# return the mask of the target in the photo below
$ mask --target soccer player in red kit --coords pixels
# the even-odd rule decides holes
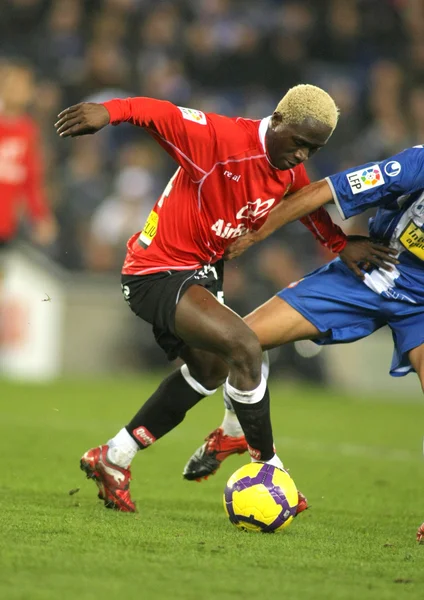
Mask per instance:
[[[32,236],[34,241],[43,245],[51,243],[56,236],[56,224],[46,201],[44,193],[38,129],[34,121],[26,112],[34,92],[33,72],[24,64],[11,62],[2,68],[0,86],[0,247],[4,247],[12,241],[16,235],[22,202],[25,204],[32,221]]]
[[[337,123],[338,111],[331,97],[321,89],[310,85],[300,85],[288,91],[271,116],[260,120],[227,117],[176,106],[168,102],[147,98],[116,99],[103,104],[83,103],[64,110],[55,126],[62,138],[94,133],[107,125],[128,122],[143,128],[175,159],[179,167],[153,209],[143,229],[129,240],[127,256],[122,271],[122,288],[124,296],[134,313],[152,325],[155,338],[171,360],[181,356],[185,364],[166,378],[130,422],[105,444],[87,451],[81,459],[81,469],[98,484],[99,495],[107,507],[129,512],[136,510],[129,489],[131,462],[138,450],[146,448],[178,425],[197,402],[216,391],[217,369],[221,368],[223,383],[245,435],[252,460],[283,467],[273,445],[267,383],[262,371],[262,352],[258,339],[240,317],[222,303],[223,251],[238,237],[263,225],[271,209],[286,195],[300,189],[309,183],[303,163],[327,142]],[[367,258],[355,252],[355,242],[346,244],[344,233],[333,223],[323,208],[304,219],[305,223],[325,245],[337,253],[344,252],[346,260]],[[213,386],[211,390],[210,367],[213,363]],[[307,506],[302,499],[298,512]]]

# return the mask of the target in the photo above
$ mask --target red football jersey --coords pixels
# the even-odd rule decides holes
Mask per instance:
[[[169,102],[145,98],[129,98],[125,100],[114,100],[103,103],[110,115],[110,123],[115,124],[126,121],[145,128],[154,138],[180,165],[153,209],[142,231],[134,235],[128,242],[128,251],[122,273],[142,275],[165,270],[189,270],[213,263],[222,258],[225,250],[236,238],[263,225],[270,211],[286,194],[294,192],[310,183],[303,165],[283,171],[273,167],[268,158],[265,143],[265,136],[270,117],[259,120],[232,118],[183,107],[178,107]],[[328,247],[338,252],[345,244],[345,235],[331,220],[324,208],[303,219],[304,224]]]
[[[50,213],[44,196],[41,171],[40,150],[38,142],[38,131],[33,121],[27,116],[13,118],[4,116],[0,115],[0,241],[5,241],[11,239],[16,231],[21,202],[25,202],[31,217],[35,219],[43,218]]]

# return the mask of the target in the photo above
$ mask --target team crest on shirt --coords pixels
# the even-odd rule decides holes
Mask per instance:
[[[385,182],[379,165],[372,165],[372,166],[350,173],[346,175],[351,190],[354,195],[379,186],[384,184]]]
[[[275,202],[275,198],[271,198],[263,201],[260,197],[256,201],[249,201],[249,203],[237,212],[236,218],[239,220],[242,219],[249,219],[252,223],[263,217],[268,213]]]
[[[184,119],[194,122],[201,125],[206,125],[206,115],[201,111],[195,109],[183,107],[178,107],[181,112]]]
[[[384,170],[384,171],[388,177],[396,177],[400,173],[402,169],[401,164],[397,161],[390,161],[385,165]]]

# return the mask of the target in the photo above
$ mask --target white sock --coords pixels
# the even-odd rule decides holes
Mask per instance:
[[[269,376],[270,366],[269,355],[267,351],[262,352],[262,364],[261,369],[263,377],[267,380],[268,380]]]
[[[267,351],[262,352],[262,368],[261,366],[262,376],[268,381],[270,367],[269,366],[269,356]],[[235,416],[234,408],[231,399],[227,393],[224,384],[223,389],[223,397],[225,409],[232,412]],[[225,421],[225,414],[224,419]]]
[[[192,377],[186,364],[181,367],[180,371],[183,377],[187,383],[193,389],[200,394],[204,396],[209,396],[214,394],[218,389],[209,390],[205,388],[205,387]]]
[[[240,390],[236,388],[231,385],[228,377],[225,383],[225,393],[230,397],[231,401],[235,401],[244,404],[254,404],[260,402],[264,397],[267,385],[267,382],[264,376],[262,375],[260,383],[257,387],[252,390]]]
[[[223,421],[221,425],[225,435],[229,435],[233,437],[240,437],[244,435],[242,428],[235,413],[231,400],[224,385],[223,394],[225,409]],[[262,371],[263,376],[267,381],[269,374],[269,358],[267,352],[263,352]]]
[[[133,438],[130,435],[125,428],[122,428],[117,435],[110,439],[107,443],[109,447],[107,454],[107,458],[113,463],[123,468],[128,468],[132,460],[140,448]]]
[[[278,454],[274,454],[274,455],[270,460],[266,461],[260,461],[255,459],[251,457],[251,461],[254,462],[265,462],[265,464],[269,464],[275,467],[280,469],[284,469],[283,463],[282,462],[277,455]]]
[[[244,435],[242,428],[234,411],[225,408],[224,418],[222,423],[220,427],[223,429],[224,434],[234,437],[240,437]]]

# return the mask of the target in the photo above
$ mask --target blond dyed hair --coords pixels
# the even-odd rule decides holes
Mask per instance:
[[[275,110],[282,115],[284,124],[301,124],[307,117],[312,118],[328,126],[333,130],[336,128],[339,115],[339,111],[332,97],[322,89],[313,85],[307,84],[302,84],[291,88],[280,101]]]

